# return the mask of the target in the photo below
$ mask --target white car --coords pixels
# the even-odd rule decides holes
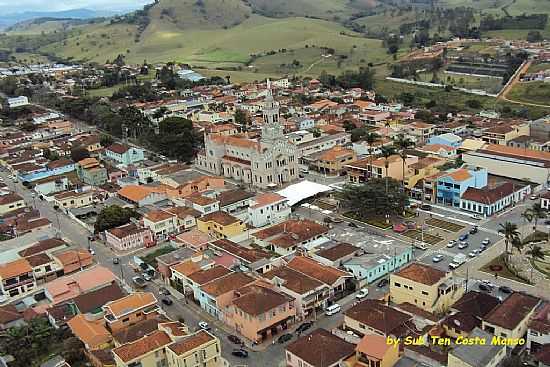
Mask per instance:
[[[447,244],[446,246],[449,248],[453,248],[456,244],[457,242],[454,240],[450,240]]]
[[[486,246],[490,244],[491,242],[492,241],[488,238],[486,238],[482,241],[482,245],[485,245]]]
[[[444,256],[442,254],[438,254],[436,255],[432,258],[432,261],[435,263],[437,263],[443,260]]]
[[[467,255],[472,258],[473,258],[477,256],[477,252],[476,251],[472,251]]]
[[[472,219],[476,220],[480,220],[483,218],[478,214],[474,214],[473,216],[472,214]]]
[[[460,264],[453,262],[452,262],[449,264],[449,268],[455,270],[453,269],[457,269],[460,265]]]
[[[143,273],[142,276],[146,281],[151,281],[152,279],[152,277],[147,273]]]
[[[367,288],[363,288],[365,289],[361,289],[356,295],[357,300],[358,299],[362,299],[366,297],[369,293],[368,289]]]
[[[208,323],[204,321],[200,321],[198,324],[199,328],[203,330],[210,330],[210,327]]]

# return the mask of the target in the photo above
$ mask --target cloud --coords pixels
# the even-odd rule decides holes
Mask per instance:
[[[0,0],[0,12],[11,12],[9,13],[32,11],[58,11],[74,9],[85,8],[96,10],[114,10],[135,9],[153,1],[151,0],[53,0],[55,1],[47,0]]]

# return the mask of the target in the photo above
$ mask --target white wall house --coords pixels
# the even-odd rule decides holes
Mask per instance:
[[[265,193],[257,196],[251,200],[248,210],[249,218],[249,223],[255,227],[262,227],[273,223],[277,223],[282,221],[288,219],[291,213],[291,208],[288,204],[288,199],[276,193]]]

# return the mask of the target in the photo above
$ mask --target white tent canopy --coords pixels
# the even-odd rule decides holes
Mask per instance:
[[[306,180],[289,186],[284,189],[277,192],[278,194],[287,198],[288,200],[288,204],[292,206],[299,202],[303,200],[314,196],[320,193],[334,190],[331,187]]]

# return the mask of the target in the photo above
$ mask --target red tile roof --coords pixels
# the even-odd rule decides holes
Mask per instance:
[[[485,316],[484,321],[501,327],[505,329],[511,330],[517,327],[517,325],[521,322],[533,311],[540,301],[539,298],[529,295],[521,293],[513,293],[501,304],[494,308],[490,313]]]
[[[395,275],[414,281],[420,283],[427,285],[432,285],[436,283],[445,277],[446,273],[442,271],[426,265],[419,263],[412,263],[407,266],[401,270],[395,273]]]
[[[121,360],[127,363],[137,358],[162,348],[172,342],[169,336],[165,332],[157,330],[149,335],[142,338],[132,343],[126,344],[114,349],[113,348],[113,353],[117,355]]]

